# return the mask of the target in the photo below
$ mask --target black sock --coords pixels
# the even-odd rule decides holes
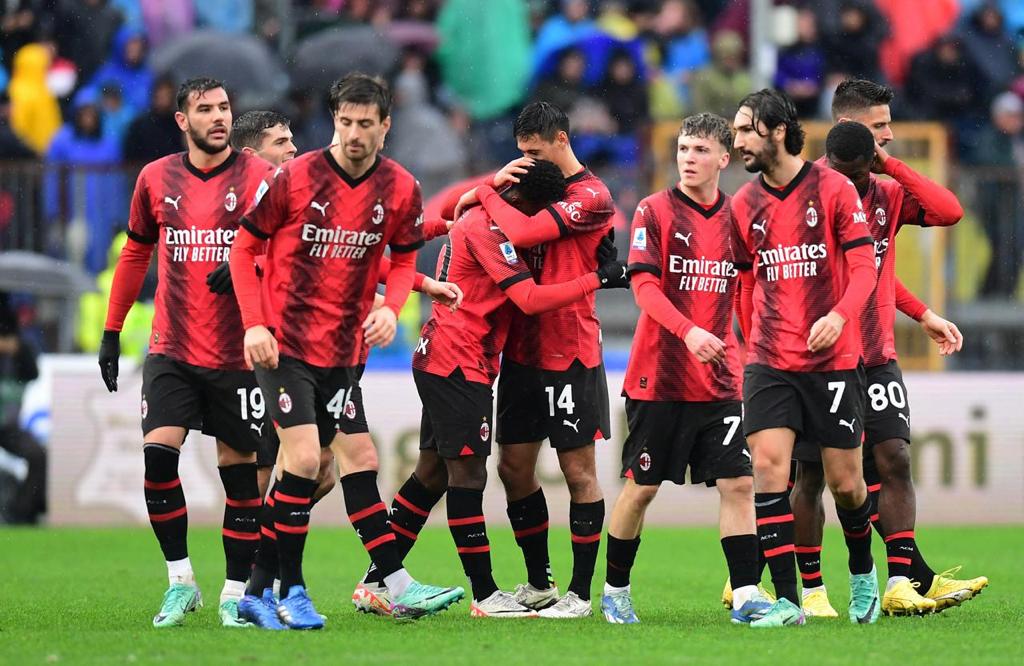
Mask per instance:
[[[188,558],[187,539],[188,518],[185,499],[178,473],[180,453],[177,449],[159,444],[145,444],[143,448],[145,468],[144,485],[144,495],[152,528],[157,538],[166,561],[176,561]]]
[[[913,530],[906,530],[887,535],[884,539],[887,553],[888,573],[889,577],[909,577],[914,554],[917,549]],[[920,592],[926,592],[926,588]]]
[[[859,508],[851,510],[844,509],[837,505],[836,509],[839,520],[843,528],[844,536],[849,552],[849,569],[851,574],[867,574],[872,570],[873,562],[871,551],[871,535],[872,529],[870,520],[872,512],[870,500],[866,498],[864,502]]]
[[[590,503],[570,503],[569,517],[573,557],[573,573],[568,590],[575,593],[583,600],[590,601],[590,589],[597,559],[605,512],[604,499]]]
[[[606,555],[606,582],[609,586],[621,588],[630,585],[630,575],[640,543],[640,535],[630,540],[619,539],[609,534]]]
[[[259,515],[263,502],[259,495],[255,463],[246,463],[220,467],[219,472],[225,492],[225,508],[222,531],[222,538],[226,564],[226,576],[228,580],[245,582],[250,576],[256,551],[260,540]]]
[[[925,560],[919,548],[915,546],[915,549],[910,567],[910,579],[914,582],[919,583],[918,590],[923,596],[931,587],[934,581],[936,574],[929,566]]]
[[[466,575],[470,580],[474,600],[479,601],[487,598],[498,589],[492,574],[490,548],[486,532],[486,525],[482,507],[483,491],[465,488],[450,487],[448,491],[447,508],[448,524]]]
[[[819,587],[824,585],[821,570],[821,546],[803,546],[797,545],[795,548],[796,559],[802,581],[802,585],[805,590]]]
[[[280,568],[277,543],[277,534],[273,527],[274,519],[274,501],[273,496],[276,489],[276,483],[270,490],[259,513],[260,527],[260,539],[254,560],[254,564],[246,590],[246,594],[260,597],[265,589],[272,588],[274,579],[278,577]]]
[[[406,481],[401,488],[396,492],[391,505],[389,524],[396,537],[396,545],[400,560],[404,559],[415,543],[432,509],[445,493],[432,493],[413,474]],[[371,563],[365,578],[365,582],[383,584],[383,579],[376,566]]]
[[[755,507],[760,548],[771,572],[772,579],[777,598],[785,598],[798,606],[802,603],[797,590],[793,522],[793,516],[788,491],[778,493],[755,493]]]
[[[350,521],[357,532],[379,573],[381,580],[402,568],[401,561],[396,544],[395,534],[388,525],[387,507],[381,499],[377,483],[377,471],[370,470],[346,475],[340,478],[346,508]]]
[[[311,498],[317,486],[317,479],[309,479],[297,476],[285,471],[275,486],[273,511],[274,527],[277,537],[282,598],[287,597],[293,585],[305,585],[302,572],[303,551],[309,526]]]
[[[864,471],[865,481],[867,486],[868,498],[870,505],[870,520],[873,526],[880,536],[884,538],[885,534],[880,520],[879,509],[879,502],[881,487],[881,481],[880,477],[876,471],[866,467]]]
[[[543,490],[539,489],[527,497],[508,503],[507,511],[517,544],[523,552],[529,584],[538,589],[547,589],[553,585],[548,548],[549,515]]]
[[[759,542],[757,534],[744,534],[725,537],[720,540],[727,563],[731,585],[734,589],[750,585],[756,585],[760,582],[757,569]]]

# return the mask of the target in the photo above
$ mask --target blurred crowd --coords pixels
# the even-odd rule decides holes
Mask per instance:
[[[750,0],[107,0],[1,0],[0,9],[0,160],[41,160],[45,167],[37,192],[0,184],[0,243],[5,249],[17,245],[3,230],[26,209],[45,227],[26,248],[76,259],[93,275],[105,270],[112,236],[124,223],[132,176],[118,165],[137,165],[181,149],[181,136],[173,118],[175,86],[182,78],[204,72],[227,81],[237,114],[251,108],[273,108],[289,115],[300,152],[326,144],[333,131],[321,96],[329,81],[352,67],[383,74],[393,83],[395,118],[386,151],[415,172],[428,196],[462,177],[488,169],[517,155],[510,134],[511,117],[525,101],[544,98],[569,111],[578,155],[608,181],[621,207],[627,210],[644,194],[650,168],[649,131],[653,123],[705,109],[731,117],[738,100],[751,89]],[[1017,0],[779,0],[792,19],[767,47],[776,64],[773,85],[791,94],[805,118],[826,118],[833,88],[850,75],[888,82],[899,92],[892,107],[895,118],[947,122],[960,162],[1024,168],[1024,3]],[[1015,291],[1024,235],[1021,221],[982,223],[1007,257],[983,280],[983,295],[1008,295]],[[1020,177],[999,184],[1000,194],[1016,198],[1013,214],[1022,218]]]

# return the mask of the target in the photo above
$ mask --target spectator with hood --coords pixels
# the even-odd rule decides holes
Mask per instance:
[[[712,63],[694,73],[691,89],[693,100],[693,108],[727,117],[735,113],[739,101],[753,89],[750,73],[744,68],[744,44],[739,34],[730,30],[723,30],[715,36],[712,46]]]
[[[44,153],[61,125],[61,113],[56,99],[48,89],[46,83],[46,75],[50,62],[50,54],[46,48],[37,44],[29,44],[18,51],[15,55],[13,69],[8,91],[11,102],[11,127],[15,134],[31,148],[39,154]]]
[[[985,96],[989,100],[1006,88],[1016,73],[1017,65],[1017,50],[1015,42],[1006,32],[1002,13],[996,3],[991,0],[980,5],[971,15],[967,25],[962,32],[962,41],[965,52],[976,63],[983,78]]]
[[[54,36],[56,43],[60,45],[61,54],[74,62],[78,69],[82,81],[89,81],[108,56],[116,34],[122,22],[121,14],[105,0],[62,0],[55,3],[57,7]]]
[[[879,48],[889,31],[886,25],[870,0],[844,0],[840,5],[839,20],[835,31],[826,35],[823,44],[826,56],[828,72],[856,78],[861,78],[877,81],[883,80],[879,64]]]
[[[148,109],[141,115],[135,118],[128,127],[122,144],[124,160],[140,165],[184,149],[181,131],[174,120],[176,87],[170,79],[162,78],[157,80],[153,86]]]
[[[820,43],[818,33],[817,17],[809,8],[799,10],[797,23],[798,41],[794,44],[781,50],[778,55],[777,66],[774,84],[776,88],[788,94],[795,104],[799,118],[813,117],[817,111],[825,75],[825,56]]]
[[[150,92],[154,78],[146,63],[148,52],[148,44],[143,32],[126,27],[118,31],[109,57],[92,78],[88,86],[98,93],[104,86],[115,84],[120,88],[125,104],[136,113],[146,110],[150,97]]]
[[[973,59],[965,52],[959,39],[951,34],[938,38],[932,47],[916,56],[912,61],[906,83],[906,93],[908,100],[916,110],[919,117],[962,124],[974,117],[978,108],[984,105],[984,80]]]

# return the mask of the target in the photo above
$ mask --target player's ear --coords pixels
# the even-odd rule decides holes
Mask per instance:
[[[723,147],[722,154],[719,161],[719,169],[723,170],[727,167],[729,163],[731,158],[731,154],[730,150]]]
[[[569,144],[569,138],[567,133],[560,129],[556,135],[556,143],[561,147],[567,147]]]
[[[389,130],[391,126],[391,115],[385,117],[381,123],[382,130],[386,134]]]
[[[180,111],[176,111],[174,115],[175,120],[181,132],[185,132],[188,128],[188,124],[187,119],[184,113]]]

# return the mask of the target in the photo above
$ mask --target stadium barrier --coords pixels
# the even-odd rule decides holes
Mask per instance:
[[[1024,523],[1024,412],[1020,408],[1020,396],[1024,395],[1024,374],[994,373],[907,373],[905,377],[912,405],[913,455],[920,523],[928,524]],[[143,460],[141,453],[140,406],[141,373],[123,361],[117,394],[108,394],[101,383],[94,357],[51,356],[43,358],[41,379],[26,398],[25,415],[34,421],[36,431],[50,440],[50,523],[61,525],[144,525],[147,521],[142,492]],[[411,471],[417,457],[420,404],[409,369],[371,371],[361,381],[372,434],[380,452],[382,494],[389,499]],[[220,524],[224,494],[216,471],[215,448],[211,440],[193,432],[184,449],[179,468],[188,503],[191,524]],[[718,495],[712,488],[666,485],[648,513],[648,523],[665,525],[716,524]],[[622,399],[619,395],[623,374],[621,366],[608,371],[612,412],[612,439],[597,445],[599,477],[609,505],[618,493],[620,451],[626,430]],[[566,524],[568,497],[553,451],[546,447],[541,458],[540,474],[554,524]],[[490,478],[485,496],[485,513],[497,524],[506,525],[504,497],[495,470],[497,454],[489,459]],[[314,509],[316,525],[347,525],[340,493],[334,491]],[[890,391],[883,398],[898,401],[903,397]],[[437,509],[432,519],[443,520],[444,510]],[[829,499],[830,520],[836,519]]]

